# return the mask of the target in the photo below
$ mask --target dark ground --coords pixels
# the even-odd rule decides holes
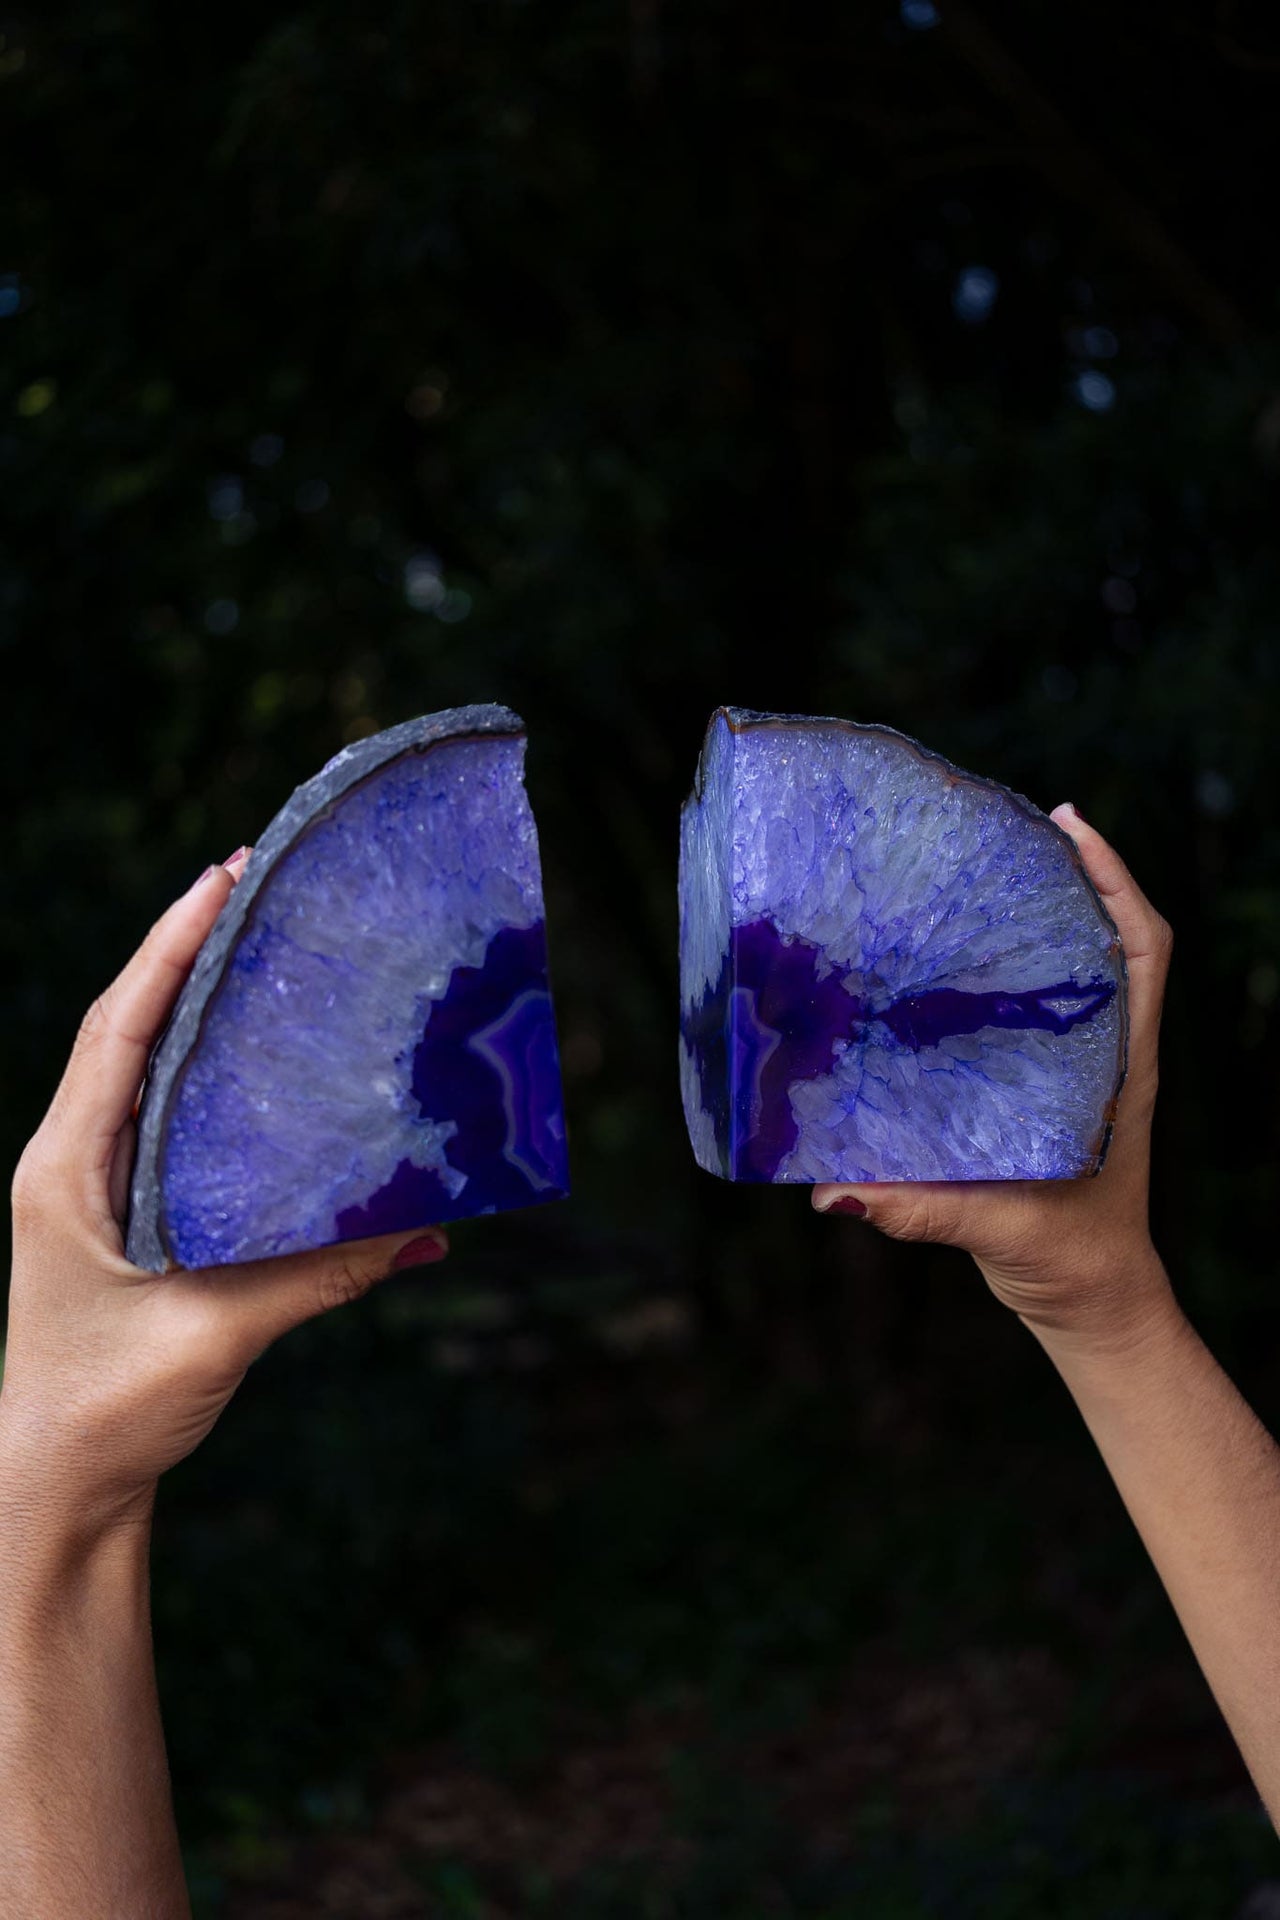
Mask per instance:
[[[796,1344],[766,1374],[746,1362],[733,1376],[706,1363],[689,1304],[676,1294],[520,1283],[488,1289],[441,1276],[396,1282],[356,1318],[312,1329],[262,1365],[248,1402],[176,1481],[162,1540],[160,1641],[172,1649],[165,1692],[204,1797],[234,1751],[238,1784],[215,1803],[225,1837],[199,1854],[208,1912],[255,1920],[300,1915],[1019,1915],[1231,1916],[1276,1867],[1274,1836],[1087,1436],[1042,1356],[957,1259],[886,1249],[843,1224],[827,1278],[852,1338],[844,1349]],[[264,1463],[243,1457],[285,1403],[302,1422]],[[198,1595],[167,1580],[198,1565]],[[286,1751],[291,1813],[279,1817]],[[224,1494],[253,1475],[253,1499]]]

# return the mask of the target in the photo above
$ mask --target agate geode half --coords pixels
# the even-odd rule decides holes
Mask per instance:
[[[558,1198],[569,1187],[557,1047],[547,967],[537,835],[522,780],[525,741],[519,717],[499,706],[474,706],[417,719],[350,746],[296,792],[262,835],[198,958],[152,1061],[140,1115],[127,1244],[130,1260],[154,1270],[241,1262]]]
[[[964,772],[887,727],[726,709],[713,716],[682,823],[680,864],[681,1072],[686,1119],[698,1164],[731,1180],[767,1182],[975,1180],[1079,1177],[1101,1167],[1124,1071],[1127,1040],[1125,969],[1120,939],[1068,836],[1025,798]]]

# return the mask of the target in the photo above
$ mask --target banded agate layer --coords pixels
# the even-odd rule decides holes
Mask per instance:
[[[698,1164],[730,1180],[768,1182],[1056,1179],[1091,1175],[1101,1166],[1125,1066],[1127,1031],[1124,958],[1117,934],[1068,836],[1026,799],[961,771],[889,728],[722,709],[711,720],[693,794],[682,812],[680,871],[681,1074],[686,1120]]]
[[[142,1106],[127,1245],[131,1261],[157,1271],[245,1261],[560,1198],[569,1186],[536,830],[523,785],[524,736],[518,718],[504,708],[481,705],[414,720],[348,748],[295,794],[266,830],[200,954],[153,1060]]]

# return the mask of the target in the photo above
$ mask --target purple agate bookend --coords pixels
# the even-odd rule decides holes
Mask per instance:
[[[519,717],[499,706],[473,706],[416,719],[350,746],[295,793],[265,831],[201,951],[152,1060],[141,1108],[127,1238],[128,1258],[153,1271],[245,1261],[557,1199],[569,1191],[565,1133],[536,831],[522,781],[525,738]]]
[[[729,1180],[767,1182],[1061,1179],[1096,1174],[1104,1159],[1127,1058],[1126,972],[1120,939],[1069,837],[1030,802],[1000,785],[968,774],[887,727],[722,708],[712,718],[680,830],[681,1083],[686,1119],[697,1163]]]

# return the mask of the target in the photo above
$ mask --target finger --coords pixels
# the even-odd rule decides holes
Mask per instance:
[[[86,1015],[50,1111],[49,1122],[78,1155],[92,1156],[96,1166],[131,1113],[152,1049],[197,954],[235,883],[224,868],[214,865],[160,917],[137,952]]]
[[[312,1318],[361,1298],[390,1273],[438,1263],[448,1252],[448,1236],[439,1228],[426,1228],[411,1236],[400,1234],[347,1243],[272,1260],[206,1270],[190,1276],[190,1282],[206,1294],[215,1293],[220,1310],[235,1329],[234,1339],[248,1357],[255,1356],[286,1332]]]
[[[1057,1224],[1046,1210],[1068,1204],[1075,1182],[984,1181],[854,1184],[821,1183],[812,1189],[812,1204],[818,1213],[840,1215],[852,1200],[863,1206],[862,1219],[888,1237],[899,1241],[939,1243],[964,1249],[978,1259],[997,1257],[1014,1263],[1034,1257]]]
[[[849,1215],[895,1240],[932,1240],[943,1246],[977,1247],[993,1236],[1006,1240],[1017,1233],[1017,1216],[1021,1210],[1021,1183],[1017,1181],[880,1181],[861,1183],[819,1182],[812,1192],[813,1212]]]
[[[1172,930],[1146,898],[1116,851],[1083,818],[1069,802],[1054,809],[1051,817],[1075,842],[1090,878],[1104,902],[1120,934],[1129,973],[1129,1005],[1131,1032],[1131,1063],[1154,1067],[1159,1020],[1172,947]]]
[[[811,1204],[817,1213],[858,1218],[893,1238],[908,1241],[962,1244],[962,1236],[973,1227],[972,1195],[991,1195],[992,1189],[988,1183],[921,1183],[818,1183],[811,1190]]]
[[[1139,889],[1122,858],[1068,801],[1055,808],[1050,816],[1076,844],[1093,885],[1104,900],[1122,938],[1129,963],[1150,958],[1167,961],[1166,946],[1167,925]]]

